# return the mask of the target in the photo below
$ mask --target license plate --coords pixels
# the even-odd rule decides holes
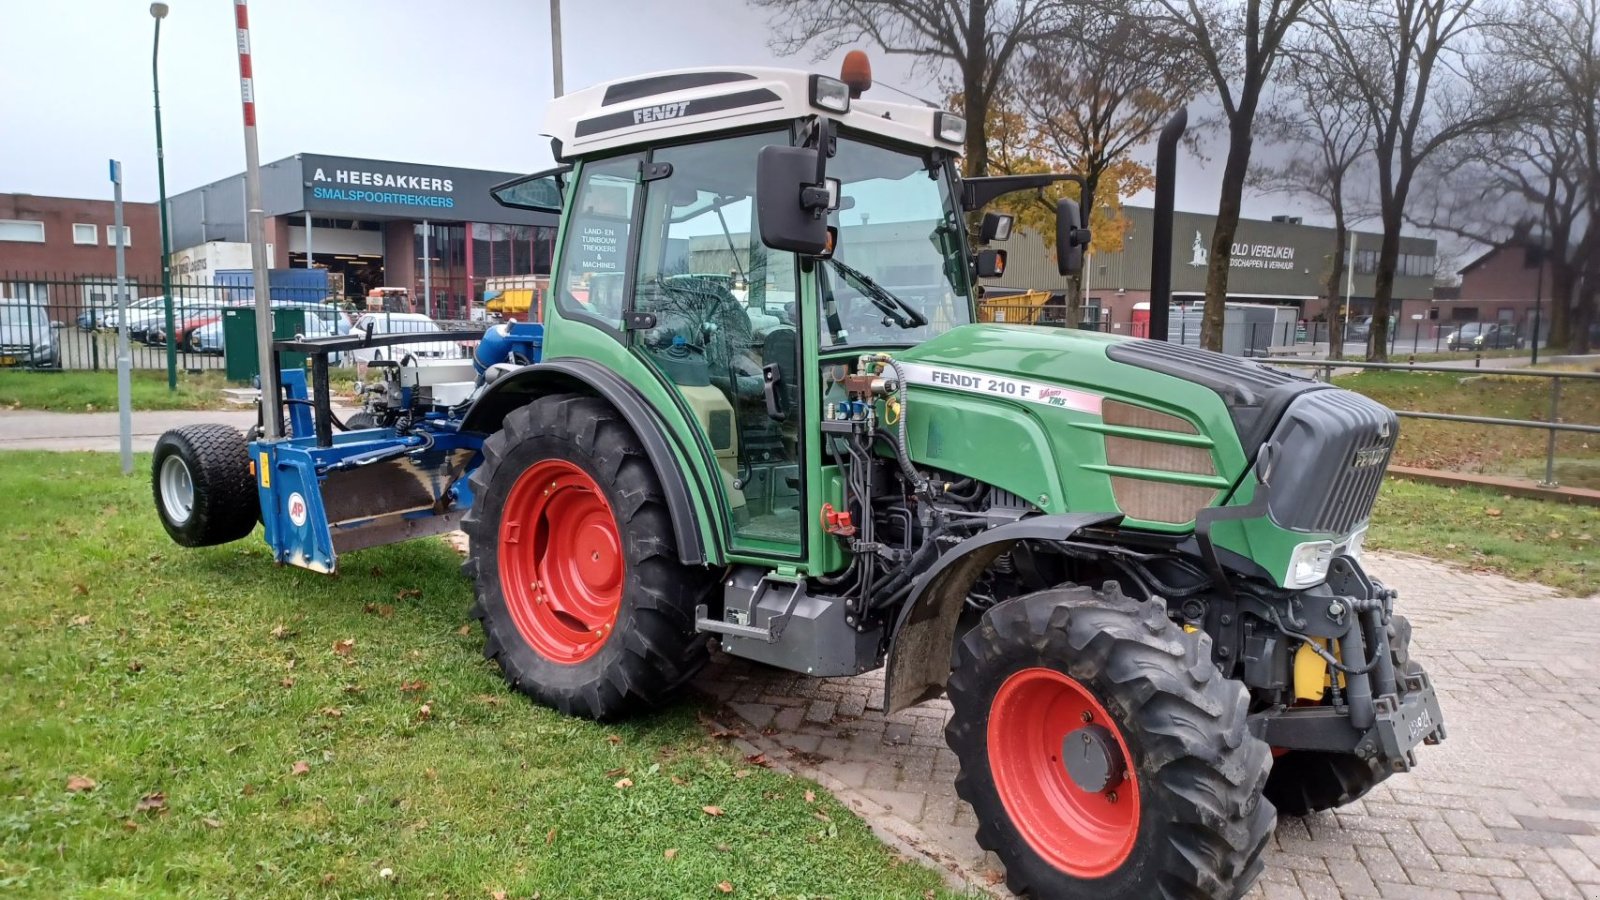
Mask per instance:
[[[0,356],[0,366],[13,366],[18,364],[18,358],[14,356]]]

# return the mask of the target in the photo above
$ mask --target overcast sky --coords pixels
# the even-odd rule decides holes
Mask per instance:
[[[537,170],[549,162],[548,139],[539,135],[551,86],[547,0],[255,0],[250,7],[260,146],[263,163],[304,152],[520,172]],[[0,192],[110,198],[106,159],[123,160],[126,197],[150,202],[157,196],[150,70],[153,23],[146,0],[0,0]],[[778,64],[834,73],[843,54],[813,65],[806,54],[779,61],[767,47],[766,17],[737,0],[565,0],[563,20],[566,89],[661,69],[730,64]],[[161,34],[162,107],[169,195],[242,171],[243,145],[231,1],[173,0]],[[1204,213],[1216,209],[1215,176],[1191,159],[1179,168],[1178,207]],[[876,80],[935,99],[941,93],[931,73],[911,72],[905,59],[873,53]],[[1247,216],[1297,210],[1289,200],[1246,198]]]

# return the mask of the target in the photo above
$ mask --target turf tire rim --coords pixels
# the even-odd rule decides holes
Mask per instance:
[[[180,526],[187,522],[193,513],[194,501],[194,488],[192,475],[186,462],[179,456],[175,454],[166,458],[162,463],[159,474],[160,489],[163,506],[169,520],[175,525]]]
[[[1036,667],[1019,670],[1007,678],[992,700],[987,729],[989,765],[995,788],[1013,826],[1035,853],[1052,866],[1076,878],[1100,878],[1114,871],[1129,857],[1138,836],[1140,809],[1136,772],[1127,744],[1112,717],[1085,686],[1063,673],[1050,668]],[[1061,757],[1063,737],[1090,722],[1110,730],[1123,756],[1124,779],[1104,792],[1092,793],[1080,789],[1068,775]]]
[[[542,460],[529,467],[514,483],[505,504],[498,535],[498,556],[502,591],[513,622],[528,645],[546,659],[563,664],[581,663],[601,650],[615,626],[621,601],[625,566],[615,515],[600,486],[586,471],[566,460]]]

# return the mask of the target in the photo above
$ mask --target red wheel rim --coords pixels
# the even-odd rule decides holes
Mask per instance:
[[[1127,859],[1137,838],[1140,805],[1136,775],[1124,736],[1101,704],[1080,682],[1050,668],[1028,668],[1012,674],[1001,686],[991,705],[987,732],[990,769],[999,797],[1012,823],[1034,851],[1052,866],[1078,878],[1099,878],[1111,873]],[[1090,724],[1108,729],[1121,753],[1123,777],[1102,792],[1086,792],[1069,777],[1062,760],[1062,744],[1067,735]]]
[[[557,663],[576,664],[598,653],[612,632],[620,605],[625,567],[614,513],[599,485],[582,468],[563,460],[543,460],[528,468],[514,484],[507,499],[501,521],[497,547],[502,591],[512,618],[520,634],[537,653]]]

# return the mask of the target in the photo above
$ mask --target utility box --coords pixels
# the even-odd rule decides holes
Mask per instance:
[[[222,318],[226,376],[229,381],[249,381],[261,374],[256,337],[256,311],[254,307],[231,307],[224,310]],[[283,307],[273,309],[275,340],[288,340],[305,331],[306,313],[303,307]],[[306,354],[285,353],[280,355],[280,365],[285,368],[304,367]]]

